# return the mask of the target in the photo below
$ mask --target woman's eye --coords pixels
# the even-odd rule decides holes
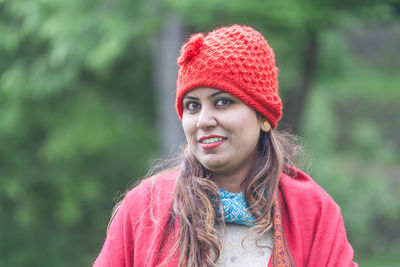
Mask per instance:
[[[232,104],[233,102],[232,100],[225,98],[221,99],[218,99],[216,102],[216,106],[224,106]]]
[[[200,105],[198,103],[194,102],[187,102],[185,105],[186,109],[190,110],[194,110],[198,109]]]

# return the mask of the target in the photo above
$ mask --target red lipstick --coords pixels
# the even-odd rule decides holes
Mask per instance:
[[[227,138],[222,136],[212,135],[208,136],[204,136],[199,139],[200,146],[204,149],[207,150],[209,150],[217,147],[226,141]],[[209,143],[201,142],[207,139],[211,139]],[[217,139],[219,139],[220,140],[215,140]],[[212,140],[213,138],[214,140]]]

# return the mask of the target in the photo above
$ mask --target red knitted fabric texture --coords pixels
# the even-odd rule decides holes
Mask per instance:
[[[182,99],[185,94],[191,90],[200,87],[209,87],[225,91],[240,99],[266,117],[274,129],[282,114],[282,103],[278,93],[278,69],[275,65],[275,56],[272,49],[261,34],[248,26],[233,25],[233,26],[220,28],[215,30],[204,37],[201,33],[192,36],[188,42],[182,47],[178,61],[180,68],[178,76],[176,92],[176,108],[178,115],[182,120],[183,106]]]

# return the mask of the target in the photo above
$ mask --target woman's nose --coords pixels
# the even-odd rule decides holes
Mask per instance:
[[[208,128],[217,126],[217,121],[214,115],[215,115],[209,108],[203,107],[200,112],[199,115],[196,125],[197,128],[206,129]]]

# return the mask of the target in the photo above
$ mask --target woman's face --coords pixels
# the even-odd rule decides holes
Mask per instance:
[[[189,92],[184,96],[183,101],[184,111],[183,109],[182,124],[189,147],[200,163],[215,174],[228,175],[233,175],[244,170],[248,171],[253,166],[257,151],[257,146],[260,134],[261,118],[255,111],[240,100],[225,92],[216,89],[208,88],[198,88]]]

